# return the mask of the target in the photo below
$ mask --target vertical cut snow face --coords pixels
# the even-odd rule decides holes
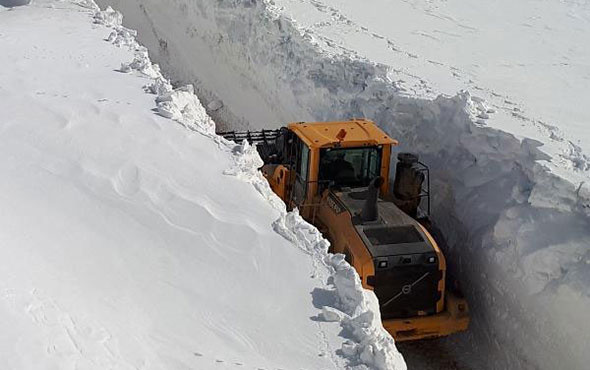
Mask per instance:
[[[402,143],[400,150],[417,151],[432,170],[433,219],[446,236],[448,262],[460,279],[472,307],[471,332],[449,339],[459,348],[470,350],[475,368],[585,368],[590,359],[587,349],[590,339],[590,291],[590,191],[587,158],[580,143],[566,136],[572,127],[556,128],[543,121],[545,111],[531,112],[535,105],[519,103],[510,109],[510,98],[518,99],[524,84],[535,85],[535,78],[509,82],[514,89],[499,90],[491,83],[485,96],[478,88],[485,78],[465,87],[473,92],[461,92],[452,97],[435,95],[452,85],[430,77],[439,75],[443,54],[432,63],[419,58],[429,68],[411,69],[407,66],[377,64],[369,59],[381,51],[396,53],[397,43],[387,43],[386,24],[366,25],[371,14],[399,3],[371,1],[378,7],[334,1],[182,1],[178,2],[100,0],[98,4],[113,4],[125,14],[128,24],[140,30],[139,37],[170,77],[177,81],[192,82],[213,116],[232,128],[278,126],[290,121],[343,119],[363,116],[374,120]],[[584,4],[579,4],[576,23],[584,36],[587,19]],[[370,56],[360,48],[367,36],[380,43]],[[429,11],[425,17],[462,26],[441,12]],[[397,10],[410,6],[445,5],[438,2],[404,2]],[[423,85],[424,90],[410,89],[404,78]],[[586,65],[584,50],[575,49],[571,55],[581,55],[580,66]],[[537,3],[549,6],[543,13],[546,17],[558,2]],[[588,97],[583,91],[578,94],[572,92],[571,99]],[[459,81],[470,73],[458,75],[448,80]],[[566,66],[552,66],[550,70],[565,70]],[[559,115],[548,120],[560,125]],[[338,33],[332,39],[324,28]],[[399,12],[390,21],[406,17]],[[535,75],[545,69],[531,68]],[[368,34],[372,26],[381,28]],[[566,2],[573,10],[575,2]]]
[[[327,254],[327,241],[296,213],[288,213],[256,169],[261,161],[253,147],[230,143],[214,134],[214,124],[189,85],[174,90],[133,37],[136,33],[121,26],[121,15],[110,9],[100,13],[90,1],[36,1],[30,6],[0,12],[0,75],[0,174],[0,316],[0,355],[2,368],[116,369],[257,369],[406,369],[391,337],[382,329],[375,295],[362,290],[357,274],[341,257]]]

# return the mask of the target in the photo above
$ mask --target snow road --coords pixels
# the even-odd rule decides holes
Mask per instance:
[[[10,9],[0,7],[0,174],[0,365],[4,369],[336,369],[347,368],[406,369],[391,337],[381,327],[375,296],[361,290],[357,274],[339,257],[326,254],[327,245],[316,230],[292,212],[288,214],[256,169],[260,160],[253,148],[232,144],[214,135],[214,124],[189,86],[173,90],[134,39],[134,33],[120,26],[120,16],[114,12],[97,13],[93,2],[36,0],[29,6]],[[336,311],[341,319],[331,323],[323,320],[322,309]]]
[[[416,150],[432,170],[434,220],[448,238],[448,258],[463,283],[474,314],[470,333],[448,339],[447,348],[471,352],[478,368],[582,369],[590,360],[589,294],[590,254],[590,180],[585,143],[589,142],[586,125],[588,50],[580,46],[588,37],[588,7],[582,2],[499,2],[465,6],[463,1],[411,1],[355,3],[334,0],[318,1],[177,1],[173,2],[100,0],[100,5],[113,4],[124,13],[128,25],[139,30],[139,37],[170,77],[179,82],[192,82],[213,117],[232,128],[277,126],[290,121],[339,119],[363,116],[374,120],[402,143],[400,150]],[[504,5],[508,13],[491,7]]]

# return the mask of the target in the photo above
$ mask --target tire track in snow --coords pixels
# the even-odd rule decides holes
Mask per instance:
[[[378,33],[373,31],[367,26],[357,23],[345,15],[339,10],[324,3],[319,0],[299,0],[300,3],[309,4],[322,13],[331,15],[331,21],[323,21],[311,26],[310,29],[314,34],[315,38],[323,40],[327,46],[343,51],[346,55],[353,56],[358,59],[366,59],[359,55],[356,51],[345,47],[334,40],[320,34],[315,31],[321,28],[328,27],[338,24],[353,28],[357,32],[362,33],[376,40],[383,40],[386,44],[386,48],[392,51],[396,54],[402,54],[409,58],[419,60],[423,63],[426,63],[447,69],[448,73],[458,80],[465,86],[469,87],[473,90],[486,92],[488,96],[495,96],[499,97],[504,101],[510,101],[515,100],[505,95],[499,94],[491,89],[481,87],[470,77],[470,73],[456,67],[437,60],[422,57],[414,52],[408,51],[398,46],[396,41]],[[406,89],[410,89],[413,93],[419,95],[424,92],[428,96],[433,95],[432,83],[424,78],[411,73],[404,69],[393,69],[397,74],[407,76],[416,81],[418,81],[411,87],[405,87],[406,81],[402,79],[397,81]],[[404,1],[410,4],[415,9],[433,17],[451,22],[463,28],[476,32],[477,28],[464,25],[453,18],[449,16],[445,16],[435,13],[436,6],[433,8],[421,8],[412,2]],[[415,31],[415,34],[437,41],[441,41],[434,36],[422,31]],[[497,109],[501,109],[507,112],[511,112],[514,107],[494,104]],[[522,118],[534,124],[536,120],[526,117],[523,113]],[[441,33],[446,33],[443,31],[437,31]],[[486,123],[480,120],[480,123]]]
[[[320,28],[332,26],[335,24],[340,24],[351,28],[355,31],[366,35],[377,40],[381,40],[386,43],[386,48],[397,54],[402,54],[410,58],[422,60],[433,65],[444,66],[450,70],[454,68],[442,62],[429,59],[424,59],[412,52],[405,50],[398,46],[396,41],[385,36],[377,32],[373,31],[367,26],[357,23],[335,8],[327,5],[318,0],[299,0],[300,3],[306,3],[311,5],[320,12],[331,15],[331,21],[323,21],[311,26],[311,29],[316,30]],[[315,33],[315,37],[323,39],[327,45],[338,48],[345,51],[349,54],[353,54],[360,59],[364,59],[351,49],[346,48],[331,39]],[[436,39],[436,37],[420,31],[415,31],[420,35],[426,37]],[[398,70],[398,73],[407,75],[415,78],[418,77],[410,74],[406,71]],[[422,89],[428,91],[428,86],[422,86]]]

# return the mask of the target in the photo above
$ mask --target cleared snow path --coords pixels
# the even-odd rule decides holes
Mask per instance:
[[[261,161],[253,148],[232,144],[214,135],[214,125],[190,87],[173,90],[134,39],[135,32],[119,27],[121,16],[112,11],[97,13],[92,1],[35,1],[29,6],[10,9],[0,7],[0,261],[0,368],[7,369],[335,369],[345,368],[406,369],[391,337],[381,328],[374,295],[361,291],[359,279],[341,257],[326,254],[327,242],[295,213],[287,214],[256,169]],[[323,322],[321,314],[325,306],[342,314],[338,322]]]
[[[558,92],[559,99],[549,102],[518,95],[544,73],[543,61],[535,62],[526,78],[512,81],[505,75],[496,76],[499,84],[508,79],[507,90],[483,83],[490,77],[482,68],[481,79],[462,87],[456,84],[469,76],[468,66],[461,70],[457,79],[448,70],[454,61],[443,58],[447,52],[427,58],[444,66],[429,62],[423,57],[449,45],[463,45],[462,56],[470,56],[469,50],[483,52],[490,44],[474,42],[467,28],[463,41],[440,43],[438,49],[423,42],[424,55],[413,55],[411,38],[400,52],[389,48],[388,37],[397,49],[407,35],[383,20],[408,20],[407,24],[426,27],[424,17],[434,22],[431,27],[463,28],[472,24],[444,13],[457,7],[458,1],[370,2],[309,1],[176,1],[100,0],[99,4],[113,4],[125,14],[128,24],[140,30],[140,39],[174,81],[191,82],[213,116],[233,128],[277,126],[290,121],[337,119],[362,116],[373,119],[403,144],[400,149],[417,151],[432,170],[434,220],[448,238],[450,267],[458,272],[473,309],[471,332],[450,338],[444,347],[471,352],[477,368],[562,368],[583,369],[590,360],[590,314],[587,308],[590,303],[590,181],[587,156],[581,146],[590,139],[583,136],[586,104],[584,77],[588,49],[576,47],[568,54],[580,62],[575,68],[553,64],[545,70],[563,72],[563,83],[576,85]],[[542,47],[544,40],[551,45],[572,45],[588,36],[587,6],[580,2],[537,1],[533,13],[542,17],[532,33],[526,32],[518,40],[523,42],[538,34],[533,53],[520,48],[524,59],[547,54]],[[478,22],[488,21],[487,25],[476,25],[489,36],[510,40],[519,27],[507,18],[496,25],[496,18],[487,16],[491,3],[482,4]],[[582,126],[571,125],[557,116],[544,117],[545,110],[533,111],[537,105],[560,106],[564,98],[582,117]],[[375,64],[371,59],[376,54],[403,55],[404,61],[419,59],[410,66]],[[570,17],[562,9],[571,9],[573,29],[562,23],[560,32],[544,32],[544,26]],[[431,99],[440,92],[453,95],[455,87],[471,89],[451,97],[444,95]],[[543,76],[556,86],[563,86],[558,78]],[[474,11],[476,4],[471,3],[458,13]],[[547,89],[536,91],[545,98],[553,96]],[[463,63],[483,63],[475,52],[473,60]],[[397,13],[379,10],[396,6]],[[556,58],[568,50],[556,48]],[[422,90],[411,87],[414,82],[423,84]],[[505,45],[495,50],[502,56]],[[528,6],[520,3],[519,14]],[[363,49],[367,39],[372,47]]]

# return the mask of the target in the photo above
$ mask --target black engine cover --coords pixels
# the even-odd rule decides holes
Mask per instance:
[[[438,268],[438,264],[428,265],[423,264],[409,265],[404,265],[402,260],[409,258],[422,259],[423,255],[411,255],[390,257],[390,259],[398,259],[400,264],[385,268],[379,268],[378,263],[384,260],[382,258],[375,265],[375,282],[374,291],[378,298],[380,303],[382,319],[402,318],[413,317],[421,315],[428,315],[436,313],[436,305],[441,296],[438,290],[438,284],[442,274]]]

